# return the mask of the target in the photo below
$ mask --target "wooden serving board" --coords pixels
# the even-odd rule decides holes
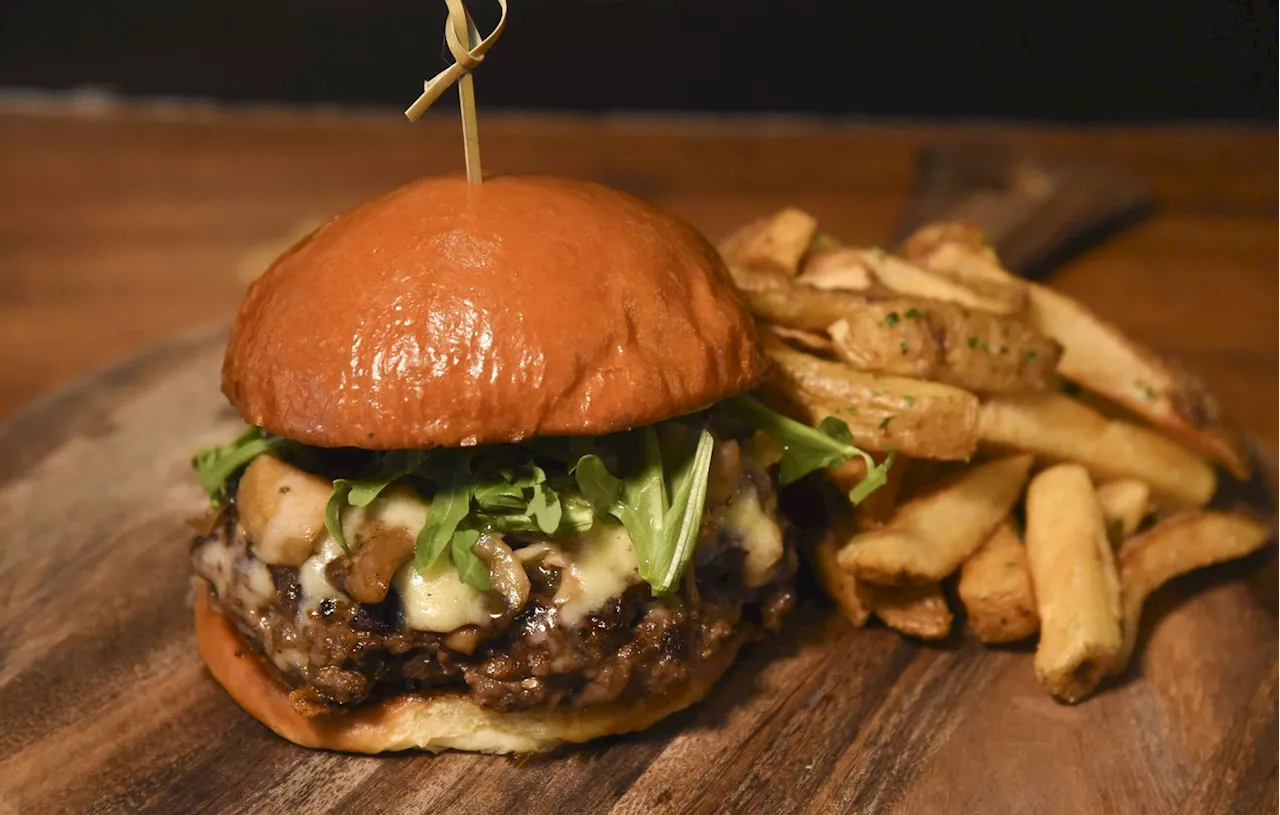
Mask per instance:
[[[804,601],[779,636],[751,648],[703,703],[646,732],[551,756],[521,759],[458,754],[360,757],[296,749],[241,712],[204,669],[193,640],[187,519],[205,504],[186,463],[194,448],[226,439],[239,423],[216,389],[224,335],[219,329],[188,337],[85,379],[0,425],[0,798],[0,815],[54,812],[554,812],[683,813],[715,812],[1261,812],[1276,809],[1277,727],[1277,580],[1274,550],[1181,580],[1151,598],[1135,668],[1091,701],[1072,708],[1055,702],[1036,684],[1028,647],[988,650],[959,633],[942,646],[922,647],[880,627],[854,630],[813,595]],[[1272,514],[1273,486],[1228,489],[1228,496]]]

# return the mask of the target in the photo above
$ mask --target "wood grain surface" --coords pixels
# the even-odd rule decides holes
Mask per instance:
[[[0,512],[7,540],[0,551],[0,813],[91,812],[454,812],[517,813],[996,812],[1232,813],[1275,811],[1277,752],[1277,580],[1274,547],[1247,560],[1194,575],[1157,593],[1145,614],[1147,630],[1133,668],[1098,697],[1074,708],[1055,703],[1036,682],[1027,648],[988,650],[959,634],[940,646],[922,647],[879,627],[855,631],[810,593],[779,636],[752,647],[703,703],[644,733],[606,740],[589,749],[529,759],[452,754],[369,758],[304,751],[280,740],[242,712],[206,672],[193,644],[187,519],[205,506],[187,464],[192,449],[227,437],[239,424],[215,385],[225,336],[220,330],[173,341],[32,406],[0,426]],[[1271,503],[1275,482],[1227,495],[1257,505]]]
[[[186,464],[194,448],[223,438],[239,424],[216,389],[224,333],[190,327],[224,322],[251,277],[291,234],[410,176],[459,168],[456,125],[436,120],[414,130],[382,115],[127,110],[88,115],[60,110],[0,114],[0,415],[14,413],[0,427],[0,815],[52,812],[1029,812],[1265,812],[1277,809],[1277,583],[1275,549],[1177,581],[1151,598],[1134,667],[1094,700],[1073,708],[1056,703],[1036,684],[1027,647],[987,650],[960,634],[941,646],[921,647],[879,627],[855,631],[810,594],[780,636],[751,648],[704,703],[645,733],[608,740],[586,750],[527,760],[458,755],[369,758],[307,752],[285,744],[242,713],[203,670],[192,639],[186,518],[204,505]],[[1269,451],[1276,441],[1276,162],[1273,133],[1219,128],[1099,131],[509,117],[485,118],[486,166],[592,177],[648,196],[681,212],[713,236],[786,203],[805,207],[847,241],[880,242],[901,222],[918,147],[959,137],[985,139],[1050,154],[1109,161],[1143,178],[1157,201],[1156,215],[1061,271],[1054,281],[1161,350],[1173,352],[1201,371]],[[14,412],[15,407],[93,365],[134,353],[182,330],[189,332]],[[1225,493],[1274,517],[1275,479]]]

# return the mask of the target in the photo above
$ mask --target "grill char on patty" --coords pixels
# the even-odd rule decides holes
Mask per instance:
[[[450,690],[466,693],[482,706],[503,711],[586,707],[677,691],[697,667],[740,638],[776,629],[794,601],[795,550],[788,544],[770,582],[753,588],[744,580],[745,552],[731,543],[732,532],[704,523],[694,560],[678,592],[668,597],[653,597],[647,584],[633,585],[570,628],[556,623],[553,600],[559,579],[558,569],[544,566],[529,569],[531,588],[527,605],[513,617],[495,619],[491,626],[444,634],[408,629],[394,588],[382,603],[362,604],[346,599],[325,599],[309,612],[299,613],[303,597],[296,567],[268,566],[254,557],[233,501],[224,507],[211,532],[194,540],[195,572],[215,587],[217,606],[290,688],[293,705],[304,713],[317,713],[415,692]],[[264,571],[270,575],[270,595],[263,600]]]

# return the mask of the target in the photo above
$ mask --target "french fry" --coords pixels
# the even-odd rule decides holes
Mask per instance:
[[[790,328],[774,324],[765,324],[761,329],[771,333],[791,345],[816,354],[833,354],[833,346],[828,336],[823,333]]]
[[[848,292],[828,292],[801,285],[795,285],[778,273],[764,273],[730,267],[740,295],[750,311],[758,318],[791,328],[825,332],[831,324],[844,318],[852,312],[865,307],[866,297]]]
[[[1103,320],[1082,305],[1060,293],[1038,285],[1030,285],[1029,318],[1040,331],[1058,341],[1066,349],[1059,364],[1060,375],[1133,411],[1186,445],[1223,464],[1238,478],[1247,479],[1250,469],[1243,439],[1201,380],[1158,358],[1154,353],[1127,338],[1117,327]]]
[[[962,566],[957,586],[958,595],[966,610],[969,626],[983,643],[1007,643],[1024,639],[1039,631],[1039,618],[1025,549],[1011,522],[1005,521]]]
[[[1211,465],[1180,445],[1150,430],[1117,420],[1109,420],[1079,402],[1059,393],[993,396],[982,404],[979,425],[980,442],[994,447],[1028,452],[1056,461],[1069,461],[1083,464],[1099,479],[1133,478],[1147,483],[1155,491],[1184,504],[1202,505],[1208,502],[1216,488],[1216,477]]]
[[[938,585],[903,587],[880,587],[864,584],[839,567],[836,556],[838,540],[848,534],[847,526],[842,524],[822,538],[810,552],[816,578],[842,614],[856,627],[863,627],[872,613],[889,627],[909,636],[927,640],[943,639],[949,634],[954,618]]]
[[[1001,314],[1017,314],[1024,307],[1025,296],[1011,300],[1007,297],[987,297],[956,280],[879,250],[872,249],[863,251],[864,262],[882,285],[900,294],[946,301],[973,308]]]
[[[1121,479],[1097,485],[1096,494],[1106,525],[1109,537],[1114,546],[1135,532],[1150,509],[1151,491],[1148,485],[1135,479]]]
[[[968,468],[969,461],[948,461],[933,459],[913,459],[912,466],[903,473],[903,482],[900,488],[899,495],[903,501],[914,499],[944,482],[955,477]]]
[[[785,402],[803,414],[814,425],[830,414],[846,422],[859,445],[871,451],[895,451],[909,457],[968,460],[976,449],[979,403],[975,396],[957,388],[924,381],[859,373],[841,364],[800,352],[766,336],[763,344],[774,369],[767,390],[776,390]]]
[[[891,587],[870,585],[854,580],[864,603],[872,613],[889,627],[906,635],[926,640],[937,640],[946,638],[950,632],[953,620],[953,615],[938,584]]]
[[[1020,278],[1003,268],[994,249],[990,244],[983,229],[971,221],[938,221],[921,226],[904,240],[898,249],[902,256],[923,263],[941,248],[952,246],[962,249],[984,261],[980,276],[993,282],[1024,283]]]
[[[927,378],[975,391],[1002,392],[1042,389],[1050,379],[1061,351],[1058,346],[1020,319],[921,298],[896,298],[881,300],[867,300],[859,307],[849,302],[841,317],[827,326],[837,354],[856,369],[877,373]],[[827,296],[854,297],[832,291]]]
[[[900,300],[867,303],[830,324],[828,328],[836,355],[857,370],[879,374],[925,379],[940,379],[943,359],[943,349],[932,329],[931,320],[917,309],[912,319],[901,319],[904,310]]]
[[[968,389],[989,392],[1043,389],[1055,369],[1061,348],[1021,319],[970,309],[951,303],[908,297],[874,298],[846,291],[826,291],[791,283],[778,274],[736,269],[732,270],[739,292],[749,309],[760,319],[795,329],[830,333],[836,353],[853,367],[865,372],[933,379]]]
[[[798,273],[801,260],[809,250],[817,231],[817,222],[813,217],[797,209],[787,208],[769,217],[759,220],[738,231],[723,243],[720,251],[729,265],[751,269],[778,272],[790,277]]]
[[[1132,656],[1143,605],[1149,595],[1169,580],[1207,566],[1247,556],[1261,548],[1272,535],[1265,526],[1242,515],[1204,511],[1182,514],[1165,520],[1143,533],[1124,542],[1118,553],[1123,605],[1123,645],[1110,667],[1110,674],[1122,672]]]
[[[938,582],[953,572],[988,538],[999,523],[1006,518],[1020,496],[1032,463],[1031,455],[1018,455],[985,463],[968,469],[949,481],[899,507],[883,529],[855,536],[840,548],[838,557],[840,565],[862,581],[883,585],[917,585]]]
[[[864,256],[862,250],[841,248],[836,250],[815,254],[804,263],[796,282],[822,290],[838,290],[864,292],[872,288],[875,281],[864,260]]]
[[[939,582],[958,570],[957,591],[976,637],[984,643],[1014,642],[1041,633],[1034,664],[1039,681],[1055,696],[1073,703],[1091,694],[1107,674],[1121,671],[1131,658],[1144,601],[1164,582],[1194,569],[1251,553],[1268,541],[1268,529],[1244,517],[1193,509],[1136,535],[1153,508],[1178,510],[1206,505],[1218,486],[1210,458],[1244,478],[1250,466],[1242,440],[1200,381],[1159,358],[1071,299],[1008,273],[978,227],[956,222],[930,224],[908,237],[897,254],[843,246],[805,213],[790,208],[746,226],[720,248],[743,300],[759,322],[772,373],[757,393],[776,408],[815,425],[830,415],[845,421],[858,445],[882,460],[891,452],[900,457],[883,486],[809,551],[816,577],[844,615],[860,627],[873,615],[906,636],[945,639],[954,619]],[[866,463],[856,460],[824,474],[844,491],[866,473]],[[782,450],[756,437],[742,451],[762,462],[776,462]],[[1009,513],[1026,488],[1026,544],[1021,543]],[[1084,388],[1078,400],[1057,391],[1060,376]],[[1005,457],[976,465],[966,464],[979,448]],[[1052,465],[1026,484],[1036,459]]]
[[[1088,472],[1080,465],[1062,464],[1046,469],[1031,480],[1026,497],[1026,548],[1040,620],[1040,639],[1035,658],[1035,670],[1040,681],[1053,695],[1073,703],[1091,694],[1122,650],[1120,587],[1112,551]]]
[[[748,293],[765,292],[787,292],[791,287],[790,281],[781,272],[751,269],[738,266],[728,266],[729,271],[735,286],[744,296]]]
[[[862,594],[855,578],[839,568],[836,558],[836,533],[827,533],[816,545],[812,551],[812,561],[816,577],[827,594],[846,618],[857,627],[864,626],[870,614],[870,610],[864,601]]]
[[[1022,319],[941,304],[928,310],[932,327],[944,348],[943,362],[936,378],[944,382],[973,390],[993,393],[1043,389],[1054,374],[1061,351],[1061,347]]]
[[[924,266],[965,286],[986,299],[1003,305],[1006,313],[1017,313],[1025,309],[1028,295],[1025,282],[1003,268],[994,250],[988,245],[981,229],[973,225],[955,222],[946,222],[923,226],[912,235],[900,247],[901,256],[907,260]]]
[[[815,233],[811,242],[808,252],[804,258],[812,258],[827,253],[836,251],[844,247],[840,241],[830,234],[819,228]]]

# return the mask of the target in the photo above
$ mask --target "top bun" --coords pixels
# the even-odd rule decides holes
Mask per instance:
[[[500,177],[472,186],[459,176],[419,180],[336,218],[286,252],[252,285],[237,314],[224,363],[222,389],[245,420],[286,438],[317,446],[398,449],[516,441],[539,435],[599,435],[652,423],[700,409],[752,387],[764,370],[754,330],[713,247],[688,224],[633,197],[595,184],[550,178]]]

